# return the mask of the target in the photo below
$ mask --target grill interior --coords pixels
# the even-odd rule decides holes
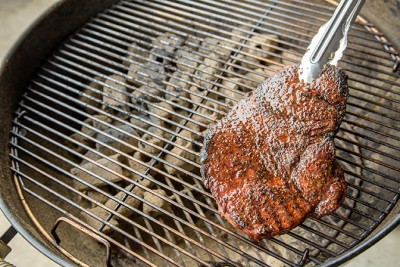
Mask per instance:
[[[322,1],[277,0],[263,1],[248,0],[238,1],[181,0],[175,1],[123,1],[98,15],[58,47],[33,79],[22,99],[15,117],[11,140],[12,169],[27,211],[45,237],[58,241],[61,250],[72,259],[94,266],[106,265],[109,251],[109,264],[116,266],[285,266],[318,265],[345,252],[359,243],[383,221],[397,202],[399,189],[400,111],[399,74],[391,71],[399,59],[391,46],[371,24],[361,21],[354,25],[350,34],[349,46],[340,65],[348,72],[350,92],[346,116],[336,139],[338,161],[344,169],[349,189],[345,202],[336,212],[321,219],[308,219],[300,226],[286,234],[255,243],[231,227],[220,215],[210,193],[204,188],[199,171],[199,152],[202,146],[202,134],[247,92],[255,89],[257,85],[285,65],[297,63],[319,27],[334,12],[334,7]],[[80,231],[77,223],[87,230]]]

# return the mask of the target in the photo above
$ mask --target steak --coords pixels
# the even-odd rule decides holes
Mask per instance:
[[[262,83],[256,90],[249,93],[224,117],[208,130],[201,153],[201,170],[205,185],[210,190],[218,205],[220,213],[236,228],[246,232],[251,238],[258,240],[286,232],[303,222],[307,216],[318,217],[330,214],[338,208],[344,199],[347,189],[342,169],[336,161],[335,154],[334,138],[344,116],[348,95],[347,76],[341,69],[330,66],[315,80],[310,85],[299,81],[298,66],[292,66]]]

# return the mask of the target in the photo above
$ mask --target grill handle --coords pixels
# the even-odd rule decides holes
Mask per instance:
[[[98,235],[92,230],[68,218],[64,217],[60,217],[56,222],[52,228],[51,230],[51,234],[53,238],[54,244],[60,251],[69,257],[76,263],[80,266],[85,266],[89,267],[88,265],[83,262],[72,255],[67,251],[60,245],[61,241],[59,237],[56,232],[59,225],[63,222],[68,224],[83,233],[88,235],[104,245],[106,248],[106,263],[107,267],[112,267],[110,260],[110,254],[111,248],[110,244],[107,240],[102,237]],[[2,267],[1,264],[0,267]]]
[[[7,262],[1,258],[0,259],[0,267],[15,267],[15,265],[10,264],[12,263]]]
[[[13,267],[15,266],[5,261],[4,259],[8,254],[11,250],[1,239],[0,242],[0,267]]]
[[[10,226],[6,232],[0,237],[0,267],[14,267],[14,265],[13,265],[8,262],[7,262],[4,260],[7,255],[11,252],[11,248],[7,245],[17,233],[17,232],[14,227]]]

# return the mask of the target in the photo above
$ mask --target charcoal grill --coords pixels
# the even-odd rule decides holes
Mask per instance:
[[[350,33],[349,46],[340,64],[349,74],[350,96],[346,116],[336,139],[337,157],[344,170],[349,188],[346,201],[335,213],[321,219],[309,219],[289,233],[256,243],[231,227],[219,214],[210,193],[203,186],[199,172],[199,152],[206,126],[215,122],[247,92],[286,64],[296,64],[319,27],[334,11],[333,1],[268,0],[216,1],[207,0],[139,1],[111,1],[61,1],[24,36],[5,62],[0,78],[2,109],[5,119],[1,122],[2,138],[1,161],[0,205],[15,228],[43,253],[62,265],[121,266],[291,266],[338,265],[372,245],[398,225],[400,125],[400,76],[397,71],[400,59],[394,47],[374,25],[359,16]],[[255,41],[255,36],[264,36],[265,43]],[[48,25],[63,25],[61,30]]]

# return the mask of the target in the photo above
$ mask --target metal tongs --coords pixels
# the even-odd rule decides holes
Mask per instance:
[[[347,35],[351,25],[355,19],[363,5],[365,0],[342,0],[338,6],[330,20],[322,26],[312,40],[305,54],[302,59],[300,67],[300,80],[309,83],[318,77],[327,66],[328,64],[332,65],[336,65],[341,58],[347,46]]]

